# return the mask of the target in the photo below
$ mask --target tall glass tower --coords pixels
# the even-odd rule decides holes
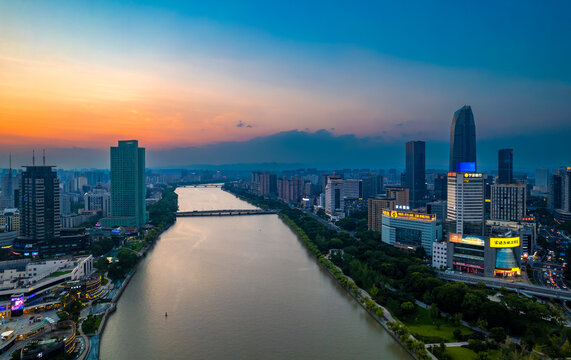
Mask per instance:
[[[111,147],[110,155],[111,165],[111,217],[103,220],[104,226],[126,226],[130,227],[134,226],[138,227],[144,225],[147,220],[145,197],[146,193],[145,178],[145,149],[138,147],[138,140],[124,140],[118,142],[118,147]]]
[[[449,172],[476,172],[476,141],[474,117],[470,106],[466,105],[455,112],[452,121],[450,143],[450,155]]]
[[[500,149],[498,153],[498,184],[513,184],[513,149]]]
[[[45,255],[49,250],[49,244],[57,241],[60,237],[61,226],[60,221],[59,180],[52,166],[47,166],[25,166],[25,170],[22,174],[20,185],[19,201],[20,207],[20,231],[18,239],[14,243],[13,251],[19,254],[30,255]]]
[[[414,208],[422,207],[424,204],[424,200],[426,191],[425,172],[425,141],[410,141],[406,143],[405,151],[406,149],[406,187],[408,187],[410,196],[409,202],[411,207]]]

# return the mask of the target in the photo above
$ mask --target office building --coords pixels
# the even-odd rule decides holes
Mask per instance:
[[[513,177],[513,149],[501,149],[498,153],[498,177],[497,184],[511,184],[514,182]]]
[[[442,226],[436,223],[436,215],[399,210],[382,210],[382,241],[388,244],[398,247],[415,249],[422,246],[428,256],[432,256],[433,252],[433,243],[442,239]]]
[[[435,174],[434,177],[434,191],[433,198],[436,200],[444,200],[444,202],[447,198],[447,175],[445,174]]]
[[[555,169],[551,179],[549,199],[549,203],[550,207],[554,212],[555,217],[559,222],[571,221],[571,167]]]
[[[361,177],[362,192],[361,197],[364,199],[368,199],[368,198],[377,196],[379,194],[384,192],[384,180],[383,176],[371,173],[366,174],[362,174]]]
[[[343,183],[344,189],[344,198],[347,199],[358,199],[362,198],[362,184],[361,180],[355,179],[345,179]]]
[[[425,168],[425,142],[421,141],[410,141],[406,143],[406,180],[405,185],[409,190],[410,199],[409,201],[411,208],[418,208],[424,206],[425,202],[426,189]]]
[[[71,197],[69,194],[65,193],[64,194],[60,194],[60,214],[61,216],[65,216],[71,214]]]
[[[446,241],[439,241],[432,244],[433,249],[432,260],[432,266],[436,269],[441,270],[447,268],[447,251],[448,245]]]
[[[522,183],[513,184],[509,183],[503,183],[499,184],[491,185],[491,212],[490,219],[494,220],[517,221],[521,221],[526,215],[526,185]]]
[[[463,172],[450,172],[448,176],[447,212],[446,221],[446,227],[448,234],[452,233],[470,235],[477,235],[482,236],[484,232],[484,180],[481,173]]]
[[[17,254],[25,253],[29,255],[44,255],[49,252],[50,244],[58,241],[60,237],[60,232],[61,228],[60,224],[59,193],[59,180],[52,166],[47,166],[26,166],[21,178],[20,189],[20,232],[18,237],[14,243],[13,251]]]
[[[368,229],[372,231],[382,231],[382,210],[395,210],[396,201],[395,199],[381,198],[368,198]]]
[[[505,232],[510,231],[515,236],[519,236],[521,241],[521,252],[524,259],[532,256],[536,250],[537,236],[537,224],[533,218],[529,217],[519,221],[486,220],[486,236],[490,237],[497,232]]]
[[[449,172],[476,172],[476,139],[474,117],[470,106],[466,105],[455,112],[452,121],[450,143],[450,157]]]
[[[328,214],[332,215],[343,216],[344,212],[344,180],[337,178],[329,177],[326,187],[325,196],[325,210]]]
[[[118,147],[111,147],[110,155],[111,163],[111,216],[107,218],[102,219],[102,225],[111,227],[115,226],[134,227],[139,227],[143,225],[147,222],[146,202],[145,201],[146,194],[145,173],[145,148],[138,147],[138,140],[124,140],[118,142]]]
[[[101,211],[102,216],[106,217],[110,216],[111,212],[111,195],[102,185],[98,185],[90,191],[84,194],[84,209],[88,211]]]
[[[17,182],[17,178],[14,176],[11,164],[11,154],[10,156],[10,166],[8,171],[1,179],[0,185],[2,189],[0,196],[0,210],[6,208],[14,208],[15,206],[14,192],[18,187]]]
[[[20,227],[20,214],[19,209],[15,208],[7,208],[0,212],[0,232],[5,232],[18,231],[19,233]]]
[[[393,186],[385,188],[386,198],[391,199],[395,199],[395,205],[397,209],[405,210],[410,209],[409,196],[409,189],[405,187],[396,187]]]
[[[436,215],[437,222],[438,221],[442,223],[444,222],[446,218],[447,206],[447,202],[445,201],[435,201],[427,203],[427,213]]]
[[[535,185],[533,189],[538,192],[542,193],[546,193],[548,192],[549,180],[549,169],[545,168],[538,168],[540,169],[536,169],[535,178]]]

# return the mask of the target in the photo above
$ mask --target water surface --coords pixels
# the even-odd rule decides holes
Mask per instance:
[[[289,229],[274,215],[178,218],[176,224],[164,233],[154,248],[142,262],[118,303],[117,312],[110,317],[102,338],[101,359],[378,359],[410,359],[405,351],[349,296],[320,268]],[[246,209],[252,206],[217,188],[178,188],[180,211],[223,209]]]

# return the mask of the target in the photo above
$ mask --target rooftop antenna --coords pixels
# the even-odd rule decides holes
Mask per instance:
[[[9,172],[10,176],[12,175],[12,171],[11,158],[11,152],[9,155]]]
[[[32,167],[33,166],[35,166],[35,150],[33,150]]]
[[[43,149],[43,165],[44,167],[46,163],[45,160],[45,149]]]

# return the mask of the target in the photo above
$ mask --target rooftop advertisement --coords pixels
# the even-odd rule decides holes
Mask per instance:
[[[449,239],[450,242],[457,243],[465,244],[469,245],[484,246],[485,242],[483,237],[476,236],[472,235],[464,235],[451,233]]]
[[[509,238],[490,238],[490,247],[495,248],[509,248],[516,247],[520,246],[521,242],[520,241],[520,237],[513,237]]]
[[[436,215],[434,214],[427,214],[410,212],[393,210],[383,210],[382,212],[383,216],[391,217],[396,218],[400,218],[417,220],[432,221],[436,221]]]

